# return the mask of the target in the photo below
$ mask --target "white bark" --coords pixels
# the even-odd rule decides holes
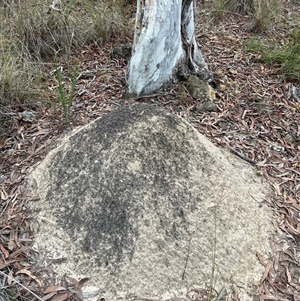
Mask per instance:
[[[171,80],[177,68],[180,64],[186,64],[192,73],[200,75],[208,72],[208,68],[196,43],[194,32],[194,4],[192,0],[138,0],[137,7],[135,35],[133,50],[133,54],[128,67],[127,81],[129,93],[138,95],[151,93],[159,88],[165,83]]]

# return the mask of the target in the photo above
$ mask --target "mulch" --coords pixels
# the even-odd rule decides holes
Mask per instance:
[[[74,300],[82,300],[81,289],[86,279],[77,280],[66,276],[57,283],[52,265],[53,260],[46,250],[32,250],[34,234],[32,230],[36,213],[35,205],[40,198],[26,188],[27,175],[46,155],[56,144],[59,137],[123,105],[127,105],[137,102],[152,103],[184,118],[215,144],[228,149],[242,159],[256,167],[257,171],[272,188],[272,192],[267,201],[274,211],[278,227],[285,237],[284,249],[267,259],[257,254],[258,259],[265,269],[261,278],[255,283],[256,291],[255,300],[300,300],[300,277],[299,258],[300,224],[299,220],[300,198],[300,103],[292,97],[291,88],[293,83],[300,90],[299,84],[281,80],[273,75],[274,67],[267,67],[259,62],[259,54],[245,52],[245,42],[254,35],[246,30],[251,22],[248,16],[228,15],[222,20],[210,20],[211,16],[206,10],[198,12],[201,17],[201,24],[197,24],[197,40],[215,77],[217,87],[217,98],[215,102],[220,112],[200,112],[196,110],[198,102],[192,98],[181,83],[169,84],[150,96],[138,98],[123,98],[126,85],[125,76],[127,62],[123,59],[111,59],[110,54],[114,44],[107,43],[103,48],[94,45],[84,48],[74,55],[74,65],[80,64],[80,76],[77,82],[75,98],[71,110],[71,119],[69,123],[64,122],[58,103],[56,113],[47,101],[39,105],[11,110],[1,119],[3,128],[6,128],[6,135],[0,136],[0,277],[1,281],[0,300],[10,300],[9,296],[19,300],[49,300],[53,301]],[[288,34],[285,29],[276,24],[265,33],[256,39],[280,39]],[[70,86],[71,71],[67,68],[71,62],[61,60],[62,72],[66,87]],[[283,13],[287,16],[300,11],[299,3],[288,1]],[[56,81],[49,71],[48,89],[54,102],[58,102],[55,98]],[[130,43],[130,39],[119,43]],[[231,298],[238,300],[238,294]]]

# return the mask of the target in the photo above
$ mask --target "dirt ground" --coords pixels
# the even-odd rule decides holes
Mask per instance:
[[[152,103],[184,118],[216,145],[226,147],[233,153],[256,167],[259,174],[271,185],[273,190],[268,203],[276,214],[278,227],[286,234],[286,247],[283,252],[276,253],[274,257],[266,259],[257,254],[258,259],[266,269],[257,285],[257,300],[300,300],[299,246],[300,230],[299,216],[300,202],[300,105],[291,95],[291,82],[282,81],[272,74],[273,69],[263,65],[256,59],[260,56],[245,52],[245,42],[255,35],[247,31],[251,22],[247,16],[227,15],[221,20],[212,20],[210,12],[202,9],[198,12],[197,33],[197,40],[218,83],[216,104],[219,112],[203,112],[195,110],[198,102],[191,97],[181,83],[171,84],[161,89],[151,96],[136,98],[124,98],[126,61],[121,58],[111,58],[110,54],[116,43],[120,46],[131,42],[130,38],[126,41],[115,41],[100,49],[96,44],[80,50],[73,56],[74,64],[80,63],[81,77],[76,84],[76,94],[72,108],[70,123],[65,123],[61,117],[61,110],[56,114],[46,101],[40,105],[28,108],[19,108],[14,119],[3,121],[4,129],[7,124],[6,135],[0,136],[0,191],[1,195],[0,236],[1,241],[0,272],[4,284],[0,294],[7,292],[21,300],[81,300],[81,288],[85,280],[72,279],[66,275],[60,283],[54,283],[51,261],[47,256],[47,249],[36,254],[31,248],[34,238],[31,231],[31,226],[35,219],[35,215],[33,203],[38,201],[38,196],[33,197],[24,187],[27,175],[40,160],[55,146],[57,138],[79,126],[84,125],[121,105],[138,102]],[[269,29],[258,37],[261,39],[275,39],[279,41],[287,35],[288,27],[280,23],[271,25]],[[287,1],[283,14],[287,25],[292,15],[299,14],[300,2]],[[68,71],[69,61],[59,61],[66,71],[63,75],[67,86],[69,82]],[[55,90],[56,83],[49,73],[48,89]],[[35,262],[29,261],[35,254]],[[299,82],[293,84],[299,88]]]

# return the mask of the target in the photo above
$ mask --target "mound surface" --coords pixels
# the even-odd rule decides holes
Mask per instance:
[[[263,268],[256,257],[256,251],[265,256],[271,255],[270,243],[274,232],[271,214],[264,201],[269,189],[263,184],[252,167],[223,150],[216,147],[184,120],[151,105],[137,105],[119,108],[64,138],[58,147],[52,151],[31,175],[37,182],[37,192],[41,196],[38,234],[36,246],[46,247],[55,258],[67,258],[55,267],[59,277],[66,274],[77,277],[90,276],[89,284],[99,288],[101,296],[108,300],[131,300],[137,298],[156,298],[182,295],[185,289],[209,284],[211,278],[212,258],[215,253],[214,264],[218,271],[216,288],[229,287],[233,282],[244,293],[251,296],[252,284],[262,276]]]

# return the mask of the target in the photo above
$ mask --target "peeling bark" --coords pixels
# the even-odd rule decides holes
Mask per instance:
[[[176,72],[184,65],[188,73],[197,75],[204,79],[209,78],[209,70],[199,49],[196,42],[194,32],[194,0],[138,0],[137,7],[133,53],[132,57],[129,63],[127,76],[128,90],[129,94],[141,95],[151,93],[158,89],[165,83],[173,79]]]

